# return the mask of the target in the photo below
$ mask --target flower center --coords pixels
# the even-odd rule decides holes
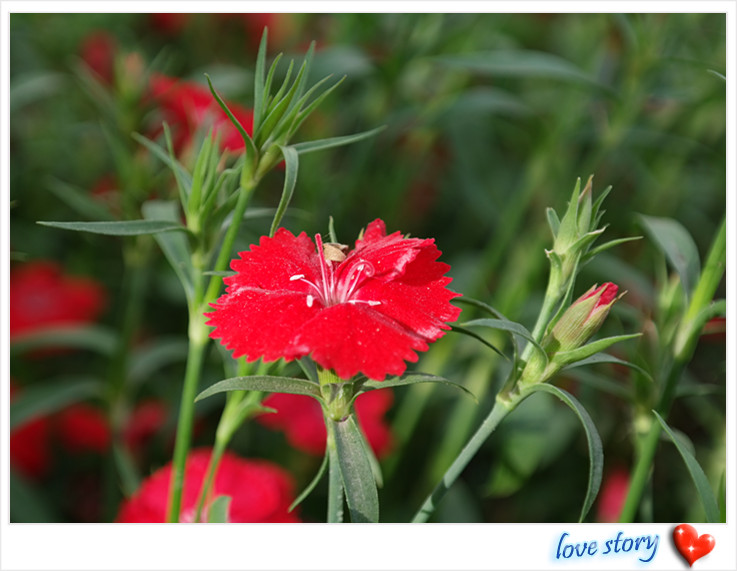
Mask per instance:
[[[346,303],[364,303],[370,306],[380,305],[381,301],[354,299],[353,297],[364,282],[375,274],[374,266],[369,261],[362,259],[352,261],[350,267],[341,272],[336,271],[342,262],[336,263],[325,258],[321,236],[317,234],[315,238],[319,254],[321,275],[316,283],[309,280],[302,274],[296,274],[290,277],[290,281],[301,281],[309,285],[313,293],[307,294],[306,301],[308,307],[312,307],[316,299],[325,307]]]

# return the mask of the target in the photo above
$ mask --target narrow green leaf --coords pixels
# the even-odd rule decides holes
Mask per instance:
[[[297,143],[290,146],[300,154],[304,154],[308,153],[342,146],[370,138],[386,128],[383,126],[367,131],[351,135],[328,138],[320,140]]]
[[[547,78],[594,86],[604,91],[611,92],[608,87],[598,82],[595,77],[587,73],[569,61],[548,53],[529,50],[497,50],[479,52],[455,56],[444,56],[434,58],[440,63],[451,67],[467,69],[475,73],[497,77]]]
[[[367,457],[362,435],[352,415],[340,422],[328,421],[333,423],[337,456],[347,502],[353,523],[376,523],[379,519],[379,507],[378,494],[370,461]]]
[[[262,375],[264,376],[253,376],[235,377],[223,380],[216,383],[200,393],[195,399],[196,402],[218,393],[237,390],[243,390],[293,394],[306,395],[321,400],[321,396],[319,386],[312,382],[307,380],[294,378]]]
[[[698,280],[700,272],[700,260],[698,250],[692,238],[686,229],[678,221],[671,219],[640,215],[639,218],[645,230],[658,247],[665,255],[668,260],[679,275],[685,292],[690,296],[691,292]]]
[[[59,199],[79,214],[92,220],[112,220],[114,219],[110,211],[91,195],[90,190],[84,190],[55,179],[50,179],[48,186],[49,190]]]
[[[492,319],[482,318],[469,321],[462,324],[463,327],[480,326],[505,331],[518,336],[530,342],[535,349],[543,356],[547,363],[547,354],[537,341],[536,342],[531,333],[526,328],[520,324],[515,322],[503,319]]]
[[[564,367],[567,369],[595,364],[605,363],[625,366],[637,371],[644,377],[653,383],[653,377],[643,368],[631,362],[623,360],[608,354],[602,353],[597,353],[585,358],[574,362]]]
[[[508,358],[502,351],[492,344],[485,339],[480,335],[467,328],[457,325],[452,325],[451,330],[458,333],[472,337],[491,349],[498,354],[504,358],[508,360]]]
[[[627,237],[619,239],[612,240],[600,245],[586,253],[582,261],[586,261],[591,259],[595,256],[602,252],[611,248],[618,245],[629,242],[642,239],[642,236],[635,236],[631,237]]]
[[[276,70],[283,55],[284,54],[278,53],[271,65],[263,88],[261,97],[262,101],[262,114],[261,118],[263,119],[263,114],[269,107],[271,99],[271,87]],[[254,125],[254,134],[257,133],[255,123]],[[261,126],[261,121],[259,121],[259,131]]]
[[[68,377],[64,376],[25,387],[18,397],[11,402],[9,419],[11,429],[32,419],[56,412],[71,404],[102,395],[104,385],[97,379],[86,377]]]
[[[461,390],[478,402],[474,394],[462,385],[442,377],[421,373],[411,373],[405,376],[390,378],[383,381],[368,380],[363,382],[360,389],[354,397],[354,400],[360,394],[367,391],[411,385],[419,383],[424,383],[433,382],[447,385]]]
[[[8,95],[11,117],[23,107],[31,103],[47,98],[54,97],[67,83],[67,77],[65,74],[46,71],[29,71],[15,76],[9,86]]]
[[[289,507],[288,510],[290,512],[303,502],[315,488],[326,472],[328,465],[328,453],[326,453],[323,458],[322,462],[315,476],[302,492],[297,497]]]
[[[137,384],[152,378],[154,373],[166,366],[175,363],[185,362],[187,357],[188,345],[186,338],[172,338],[160,337],[152,342],[135,349],[131,356],[128,374],[131,383]]]
[[[228,523],[228,514],[231,501],[231,497],[223,495],[215,497],[208,507],[207,514],[208,523]]]
[[[319,379],[316,365],[312,359],[308,355],[297,360],[297,362],[307,378],[311,381],[315,383],[319,383]]]
[[[252,158],[253,161],[259,156],[258,151],[251,137],[230,110],[227,105],[214,88],[214,87],[208,74],[205,74],[210,89],[213,96],[219,105],[227,115],[240,134],[245,144],[247,152]]]
[[[279,204],[270,229],[270,236],[273,236],[278,228],[291,200],[296,185],[299,163],[299,156],[296,150],[292,147],[280,146],[285,162],[285,176],[283,189]]]
[[[493,307],[481,301],[464,295],[451,301],[458,303],[467,304],[479,308],[485,311],[496,318],[507,321],[511,321],[500,312]]]
[[[173,159],[167,151],[149,139],[137,133],[130,135],[138,142],[144,146],[150,151],[172,170],[177,180],[187,189],[191,188],[192,183],[190,174],[187,171],[177,160]]]
[[[159,233],[154,236],[162,251],[177,275],[188,299],[193,295],[195,270],[193,265],[189,242],[183,234],[177,233]],[[169,221],[177,221],[179,214],[179,207],[175,201],[166,201],[152,200],[145,202],[142,206],[142,213],[145,219],[163,219]]]
[[[343,77],[313,100],[308,106],[303,108],[303,105],[316,90],[325,82],[329,80],[332,76],[327,76],[310,89],[297,104],[292,106],[293,108],[283,123],[285,129],[280,129],[275,133],[280,134],[284,131],[288,132],[288,140],[294,134],[318,106],[345,80],[345,76]]]
[[[557,352],[552,360],[561,367],[586,359],[606,349],[615,343],[639,337],[642,333],[631,334],[609,337],[592,342],[573,350]]]
[[[105,355],[111,355],[115,349],[117,341],[115,331],[96,325],[89,326],[69,326],[51,327],[18,335],[14,335],[10,343],[11,354],[15,354],[33,350],[63,348],[90,350]]]
[[[258,51],[255,69],[254,84],[254,130],[258,130],[260,126],[264,110],[264,100],[265,82],[264,77],[265,63],[268,39],[268,30],[265,26],[263,32]],[[272,65],[272,70],[271,75],[276,65]]]
[[[594,502],[598,493],[602,478],[604,459],[603,448],[599,434],[590,416],[580,402],[567,392],[553,385],[542,383],[530,387],[524,391],[530,394],[536,392],[547,392],[557,397],[576,413],[584,428],[588,444],[590,464],[588,486],[581,512],[579,522],[583,521]]]
[[[199,211],[201,205],[203,189],[205,185],[205,173],[209,174],[207,165],[211,164],[211,158],[213,146],[213,133],[211,129],[210,132],[204,139],[197,157],[192,175],[192,184],[187,205],[187,211],[191,213],[195,213]]]
[[[125,220],[123,221],[97,221],[93,222],[75,221],[71,222],[39,221],[38,224],[44,226],[67,230],[86,232],[105,235],[118,236],[128,236],[153,234],[176,231],[187,232],[186,228],[178,223],[161,220]]]
[[[722,519],[716,499],[706,476],[698,462],[676,435],[663,418],[654,410],[653,411],[655,416],[676,447],[682,457],[696,488],[707,518],[710,523],[719,523]]]
[[[130,497],[139,489],[141,481],[140,475],[138,469],[129,449],[119,443],[113,443],[112,450],[118,477],[120,481],[120,486],[125,497]]]

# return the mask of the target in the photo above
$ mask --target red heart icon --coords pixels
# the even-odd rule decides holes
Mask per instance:
[[[691,567],[695,561],[706,555],[712,551],[715,545],[715,540],[713,536],[709,534],[705,534],[698,536],[696,529],[692,526],[688,524],[681,524],[674,529],[673,538],[676,547],[680,554],[684,557]]]

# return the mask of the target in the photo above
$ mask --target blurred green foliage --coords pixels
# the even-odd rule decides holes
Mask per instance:
[[[385,219],[388,229],[435,239],[451,269],[454,290],[489,303],[511,318],[532,326],[544,291],[551,236],[544,217],[547,206],[563,210],[575,180],[594,174],[594,196],[610,184],[614,188],[604,205],[605,240],[644,234],[637,214],[673,218],[685,227],[703,257],[726,210],[726,18],[720,14],[283,14],[270,34],[270,52],[298,58],[313,39],[317,44],[311,82],[330,74],[347,79],[304,126],[304,139],[343,135],[387,125],[375,139],[302,158],[292,208],[282,223],[294,231],[326,232],[332,215],[338,239],[346,242],[375,217]],[[256,49],[261,30],[251,33],[236,16],[192,14],[178,30],[164,29],[148,14],[12,14],[10,30],[11,243],[13,260],[55,259],[69,271],[93,276],[106,285],[112,302],[104,323],[115,325],[124,264],[118,239],[60,231],[35,225],[37,220],[77,220],[81,217],[58,194],[58,181],[85,191],[118,168],[110,137],[133,155],[143,150],[129,135],[146,121],[133,99],[111,130],[77,72],[83,41],[100,30],[114,38],[120,66],[135,53],[143,68],[205,84],[204,72],[227,100],[250,107]],[[584,439],[566,408],[536,395],[495,434],[471,465],[439,519],[450,521],[568,521],[577,519],[581,501],[560,491],[586,488],[587,457]],[[479,397],[480,405],[443,388],[398,389],[392,415],[397,440],[394,454],[385,463],[385,487],[380,492],[383,521],[407,521],[486,412],[506,372],[504,361],[474,340],[450,334],[424,354],[415,369],[461,381]],[[630,293],[613,310],[605,329],[615,333],[645,331],[654,313],[663,259],[650,239],[618,246],[584,267],[577,294],[596,282],[611,281]],[[577,394],[594,419],[605,445],[605,468],[631,465],[634,404],[621,396],[631,373],[611,365],[573,373],[559,382]],[[718,390],[678,400],[668,424],[689,435],[715,490],[724,464],[724,394]],[[141,335],[162,343],[186,339],[186,302],[165,260],[156,252],[144,299]],[[652,488],[654,521],[699,520],[692,485],[674,448],[661,450]],[[320,462],[286,447],[282,437],[250,422],[236,436],[232,448],[245,455],[268,457],[290,468],[304,486]],[[10,373],[29,383],[49,377],[52,367],[74,372],[104,369],[104,359],[70,354],[51,364],[16,358]],[[724,340],[701,343],[686,376],[694,381],[723,388],[725,372]],[[126,185],[140,195],[176,196],[171,175],[162,164],[145,160],[147,177],[130,171]],[[140,390],[176,402],[183,363],[174,360]],[[283,171],[271,172],[252,200],[254,208],[275,208],[280,199]],[[213,399],[200,408],[203,426],[196,443],[210,446],[221,403]],[[248,219],[238,241],[241,250],[269,230],[270,217]],[[42,490],[57,519],[73,518],[59,485]],[[324,488],[304,502],[306,519],[323,518]],[[211,358],[201,387],[223,377],[220,365]],[[620,349],[635,361],[648,348],[630,343]],[[168,461],[161,447],[150,468]]]

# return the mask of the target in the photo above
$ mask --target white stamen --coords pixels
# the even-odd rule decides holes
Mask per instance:
[[[306,301],[307,303],[307,305],[310,309],[313,305],[314,301],[315,298],[311,295],[307,295]]]
[[[289,279],[289,281],[296,281],[302,279],[304,279],[304,274],[298,274],[291,276]]]
[[[368,300],[358,300],[352,299],[354,300],[349,300],[345,303],[355,304],[362,303],[366,304],[370,306],[376,306],[381,304],[381,302],[380,301]]]

